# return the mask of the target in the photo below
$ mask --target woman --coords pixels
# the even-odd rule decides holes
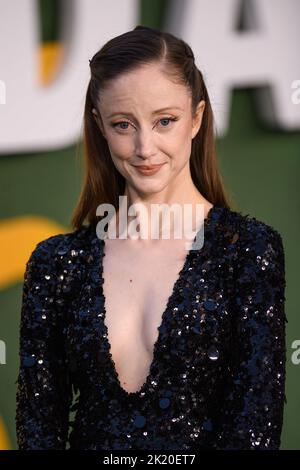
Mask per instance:
[[[284,251],[280,234],[262,221],[241,214],[231,209],[218,171],[214,143],[213,114],[202,74],[195,65],[193,52],[183,40],[155,29],[140,26],[111,40],[90,60],[91,76],[87,91],[84,118],[86,177],[81,196],[72,219],[74,231],[50,237],[37,245],[26,266],[20,333],[20,367],[18,382],[16,422],[19,449],[65,449],[68,444],[71,449],[279,449],[285,394],[285,370]],[[154,204],[174,204],[191,207],[193,242],[204,228],[204,241],[199,250],[189,243],[187,252],[186,239],[151,239],[146,221]],[[132,226],[125,228],[121,209],[130,207],[142,203],[142,216],[138,219],[145,238],[130,237]],[[108,230],[117,229],[121,237],[109,238],[98,224],[106,220],[97,207],[105,202],[116,208],[116,214],[108,222]],[[69,435],[69,410],[77,412]],[[203,209],[204,220],[199,224],[198,206]],[[133,213],[128,210],[125,222],[132,222]],[[72,407],[73,392],[79,393]]]

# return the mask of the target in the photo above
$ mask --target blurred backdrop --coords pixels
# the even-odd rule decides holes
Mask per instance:
[[[174,1],[160,0],[84,0],[39,0],[0,0],[0,9],[0,187],[1,192],[0,235],[1,268],[0,283],[0,449],[15,449],[15,395],[19,361],[18,350],[22,287],[25,264],[36,243],[52,235],[70,230],[70,218],[79,194],[82,175],[82,123],[84,99],[89,76],[88,59],[110,38],[133,28],[138,24],[156,27],[172,32],[189,42],[195,53],[197,66],[204,74],[216,119],[218,156],[222,175],[235,203],[233,209],[257,218],[274,227],[283,236],[286,264],[287,364],[286,404],[281,449],[300,449],[299,419],[300,415],[300,324],[298,286],[300,209],[299,198],[300,138],[300,74],[299,33],[300,2],[296,0],[221,0]]]

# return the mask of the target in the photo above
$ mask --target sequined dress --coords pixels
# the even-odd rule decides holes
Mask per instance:
[[[243,449],[264,450],[280,448],[285,396],[286,345],[285,340],[285,260],[281,236],[275,229],[263,222],[224,207],[212,206],[204,222],[204,244],[200,250],[189,250],[162,315],[148,375],[140,390],[128,393],[120,384],[111,354],[105,323],[105,302],[102,284],[103,240],[97,236],[95,223],[71,232],[52,236],[38,243],[27,262],[24,280],[20,326],[20,363],[17,381],[16,433],[19,449],[75,449],[98,450],[130,449],[167,450]],[[70,420],[70,410],[76,417]]]

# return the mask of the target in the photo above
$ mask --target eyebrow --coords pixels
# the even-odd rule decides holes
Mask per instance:
[[[169,107],[165,107],[152,112],[152,115],[158,114],[164,111],[175,109],[183,111],[181,110],[183,109],[177,106],[167,106]],[[108,118],[111,118],[116,115],[127,115],[133,117],[133,114],[131,113],[125,112],[119,111],[121,112],[115,112],[109,115]]]

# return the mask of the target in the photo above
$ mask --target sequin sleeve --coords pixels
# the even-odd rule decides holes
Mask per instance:
[[[16,425],[17,443],[20,450],[65,449],[68,430],[69,409],[71,397],[71,385],[67,369],[63,335],[63,310],[60,306],[62,302],[57,283],[56,257],[53,248],[57,246],[58,235],[41,242],[36,246],[27,262],[24,277],[20,327],[19,353],[20,363],[17,381],[16,410]]]
[[[286,320],[285,309],[285,258],[281,236],[269,226],[264,224],[246,230],[246,235],[240,237],[240,246],[235,281],[235,288],[232,343],[232,358],[225,390],[216,442],[217,449],[239,449],[276,450],[280,448],[285,396],[285,368],[286,358],[285,325]]]

